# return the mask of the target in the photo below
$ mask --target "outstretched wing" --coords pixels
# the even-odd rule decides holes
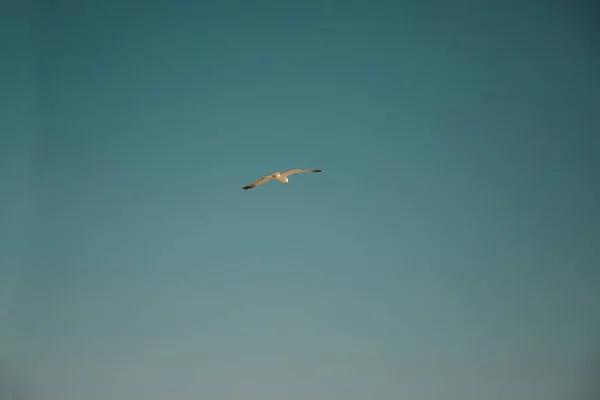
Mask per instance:
[[[251,189],[264,183],[268,182],[268,181],[273,179],[273,176],[271,175],[267,175],[252,183],[243,187],[241,190],[246,190]]]
[[[282,173],[281,176],[286,177],[287,177],[293,174],[305,172],[322,172],[322,170],[320,169],[315,170],[305,169],[293,169]]]

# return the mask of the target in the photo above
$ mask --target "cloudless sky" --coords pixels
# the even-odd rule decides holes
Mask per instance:
[[[578,2],[377,1],[86,1],[57,0],[21,7],[31,24],[15,19],[3,24],[5,52],[1,68],[3,124],[0,199],[0,361],[34,400],[284,399],[531,400],[577,399],[593,389],[592,369],[600,351],[600,59],[596,13]],[[324,173],[292,175],[288,186],[273,182],[243,193],[238,189],[264,175],[293,168],[323,168]]]

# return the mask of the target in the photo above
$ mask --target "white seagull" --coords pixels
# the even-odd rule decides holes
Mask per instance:
[[[282,183],[287,184],[289,181],[288,177],[293,174],[297,173],[306,172],[322,172],[321,169],[314,170],[304,169],[293,169],[282,173],[276,172],[273,174],[265,176],[252,183],[244,187],[240,190],[248,190],[263,184],[271,180],[275,179]]]

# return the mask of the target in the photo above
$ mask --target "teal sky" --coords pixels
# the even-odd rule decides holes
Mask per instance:
[[[581,399],[593,389],[593,368],[600,355],[600,62],[596,11],[572,2],[400,1],[396,2],[334,1],[81,1],[57,0],[20,9],[31,23],[17,18],[3,22],[2,109],[0,212],[0,369],[34,400],[290,399],[531,400]],[[266,174],[293,168],[324,168],[324,173],[294,175],[287,186],[274,182],[243,193],[239,188]]]

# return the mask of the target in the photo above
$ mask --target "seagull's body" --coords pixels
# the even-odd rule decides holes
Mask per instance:
[[[250,184],[243,187],[241,190],[248,190],[274,179],[284,184],[290,183],[288,177],[293,174],[297,173],[306,172],[322,172],[321,168],[317,170],[301,169],[293,169],[282,173],[276,172],[270,175],[265,176]]]

